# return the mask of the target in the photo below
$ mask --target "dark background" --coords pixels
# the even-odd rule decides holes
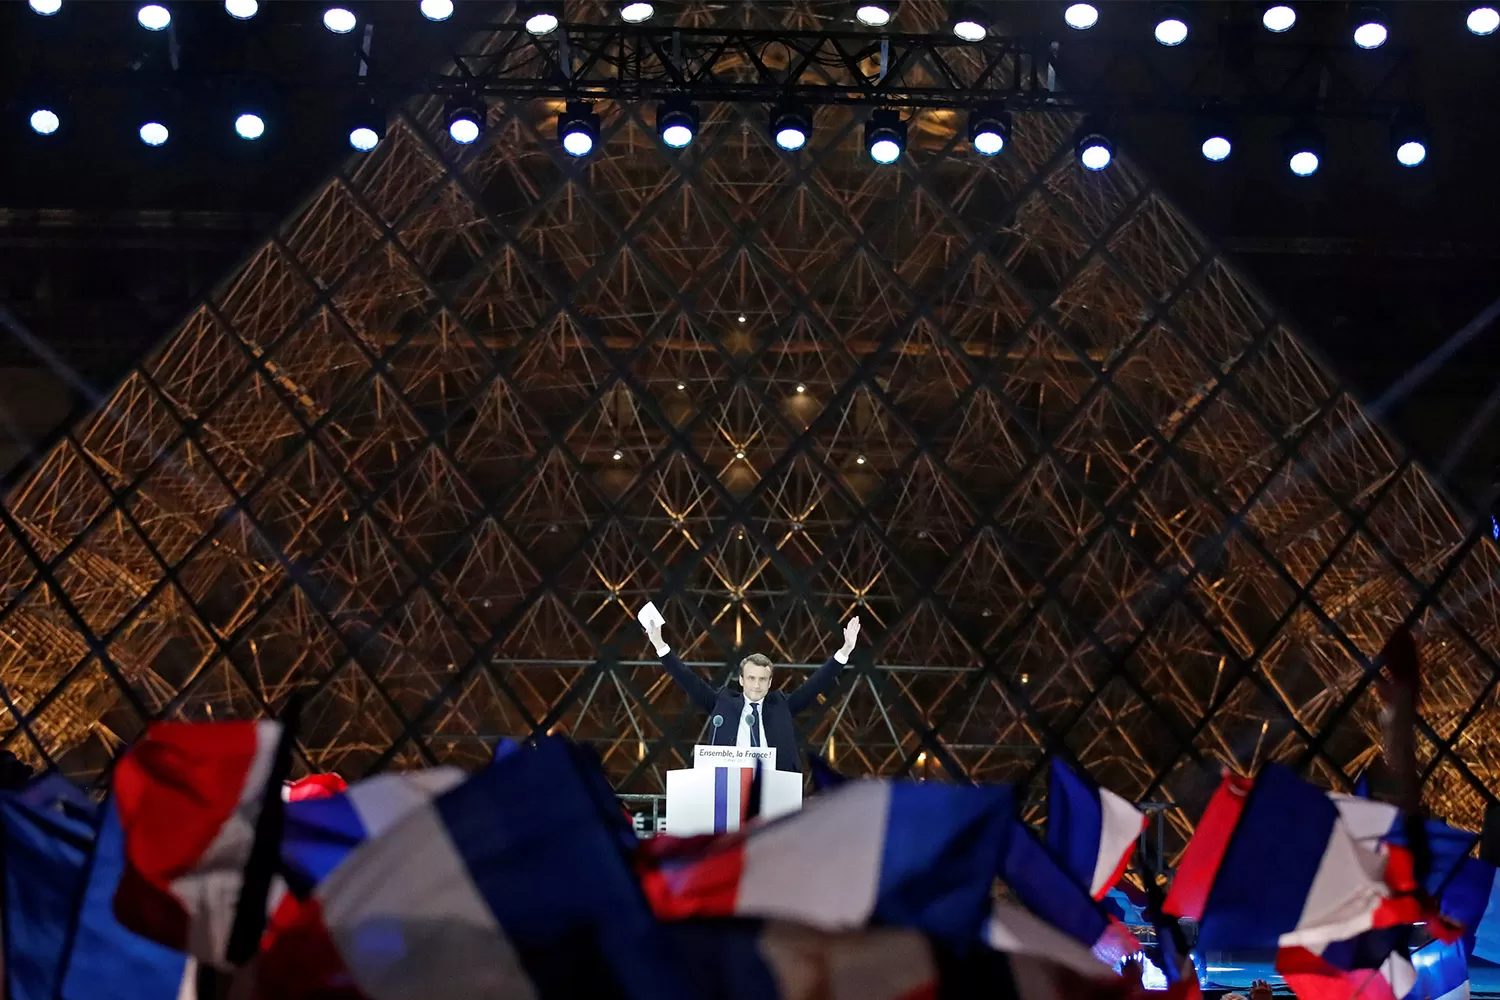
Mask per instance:
[[[20,0],[0,1],[0,86],[7,102],[0,130],[0,302],[82,382],[69,386],[29,343],[0,332],[0,399],[29,438],[40,439],[82,401],[81,383],[106,391],[345,156],[347,88],[288,91],[286,82],[313,72],[347,80],[355,73],[357,36],[335,36],[321,28],[322,4],[269,0],[249,23],[231,20],[217,0],[174,4],[174,39],[136,26],[133,2],[66,0],[60,15],[39,18]],[[1234,155],[1223,165],[1201,159],[1191,123],[1177,115],[1135,114],[1119,121],[1122,150],[1146,168],[1210,240],[1231,256],[1364,400],[1373,399],[1500,295],[1500,203],[1495,168],[1500,159],[1500,34],[1476,39],[1462,25],[1470,4],[1421,0],[1387,5],[1392,46],[1411,46],[1409,80],[1433,128],[1429,162],[1412,170],[1395,164],[1383,125],[1354,119],[1322,122],[1327,151],[1317,176],[1299,180],[1285,169],[1277,120],[1245,123]],[[1389,423],[1398,436],[1435,466],[1500,377],[1500,353],[1494,326],[1484,330],[1396,409]],[[353,5],[373,26],[371,58],[384,71],[407,73],[438,67],[479,16],[494,15],[506,5],[458,0],[460,17],[444,24],[427,23],[412,0]],[[128,74],[146,87],[72,89],[63,132],[45,139],[31,134],[24,120],[43,81],[85,81],[100,74]],[[1140,39],[1153,60],[1175,57],[1149,41],[1154,4],[1106,1],[1091,37]],[[1500,438],[1489,430],[1449,483],[1458,498],[1475,508],[1485,503]],[[1304,41],[1348,41],[1350,4],[1301,2],[1293,38]],[[1212,41],[1232,23],[1259,15],[1253,3],[1189,3],[1194,42]],[[998,21],[1015,31],[1059,31],[1061,3],[992,3]],[[265,105],[270,130],[258,144],[237,141],[229,130],[234,105],[245,98]],[[152,151],[137,141],[134,130],[145,107],[167,114],[174,132],[168,146]],[[206,68],[244,74],[233,90],[208,88],[195,76]],[[0,468],[16,462],[25,446],[0,441]],[[1256,45],[1278,41],[1260,30]]]

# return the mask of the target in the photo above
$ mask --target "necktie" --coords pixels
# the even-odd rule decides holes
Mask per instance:
[[[751,706],[752,717],[751,718],[750,733],[751,747],[761,747],[760,734],[760,727],[759,704],[754,702]]]

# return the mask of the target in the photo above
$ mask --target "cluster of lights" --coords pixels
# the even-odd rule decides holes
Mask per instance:
[[[1380,8],[1371,4],[1357,7],[1350,27],[1353,43],[1360,48],[1368,50],[1378,48],[1389,39],[1389,26]],[[1179,4],[1170,3],[1159,6],[1153,29],[1154,38],[1163,46],[1174,47],[1186,42],[1189,32],[1189,23],[1185,7]],[[1261,20],[1266,30],[1279,34],[1290,31],[1298,21],[1296,9],[1287,3],[1263,4]],[[1465,22],[1467,29],[1475,35],[1486,36],[1500,30],[1500,11],[1491,6],[1476,6],[1469,10]],[[1092,3],[1067,3],[1063,11],[1063,21],[1070,28],[1084,32],[1099,23],[1099,7]],[[978,41],[986,37],[982,22],[973,23],[971,12],[961,32],[959,19],[953,22],[954,33],[966,41]]]

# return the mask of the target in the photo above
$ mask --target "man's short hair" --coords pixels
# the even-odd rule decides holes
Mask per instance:
[[[769,668],[773,668],[773,663],[766,655],[758,653],[753,653],[746,656],[738,666],[741,674],[747,666],[763,666]]]

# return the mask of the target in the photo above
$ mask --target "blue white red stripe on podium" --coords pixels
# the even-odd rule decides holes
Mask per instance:
[[[791,920],[829,932],[857,928],[873,921],[917,928],[946,939],[976,940],[986,914],[996,863],[1014,825],[1013,795],[1008,787],[948,785],[870,780],[851,782],[808,801],[803,811],[735,833],[689,839],[659,838],[643,843],[638,863],[643,887],[655,913],[667,919],[733,916]]]

